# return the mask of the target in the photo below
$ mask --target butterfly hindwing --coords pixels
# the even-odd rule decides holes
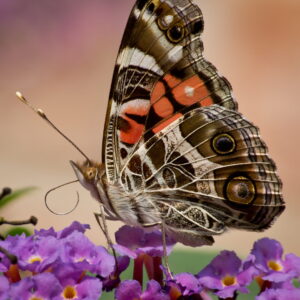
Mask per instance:
[[[151,203],[160,213],[169,232],[175,236],[178,241],[185,243],[194,240],[187,235],[199,235],[198,243],[203,243],[200,236],[208,236],[221,233],[228,227],[259,231],[269,227],[273,221],[284,209],[281,193],[281,182],[276,173],[275,163],[269,158],[265,144],[261,139],[257,128],[239,113],[216,105],[205,107],[196,107],[182,116],[140,145],[123,170],[121,176],[125,191],[131,193],[135,191],[143,194],[143,201]]]
[[[106,121],[106,126],[103,141],[103,160],[106,164],[108,180],[112,182],[118,178],[120,171],[141,141],[145,142],[158,132],[183,115],[194,106],[208,106],[216,103],[227,108],[236,110],[236,103],[232,97],[230,85],[226,79],[218,74],[216,68],[202,57],[203,45],[200,37],[203,29],[203,20],[201,10],[189,0],[138,0],[135,5],[130,15],[121,44],[114,72]]]

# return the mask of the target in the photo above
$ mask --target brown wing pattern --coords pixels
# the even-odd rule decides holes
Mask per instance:
[[[275,163],[268,156],[266,145],[261,139],[257,128],[239,113],[216,105],[206,107],[196,107],[185,114],[157,133],[145,142],[140,144],[137,150],[127,163],[122,172],[121,177],[124,188],[129,194],[143,194],[145,201],[151,201],[158,211],[167,227],[169,232],[175,236],[178,241],[189,244],[198,236],[198,244],[212,242],[211,235],[221,233],[228,227],[258,231],[268,228],[274,220],[284,209],[284,204],[281,193],[281,182],[276,173]]]
[[[106,170],[109,182],[114,182],[119,176],[121,170],[141,142],[145,142],[195,106],[208,106],[216,103],[227,108],[235,110],[237,106],[232,97],[230,85],[226,79],[218,74],[216,68],[202,57],[203,47],[200,36],[203,29],[203,20],[201,10],[189,0],[138,0],[132,10],[125,31],[119,52],[113,78],[106,120],[106,126],[103,141],[103,161],[106,165]]]

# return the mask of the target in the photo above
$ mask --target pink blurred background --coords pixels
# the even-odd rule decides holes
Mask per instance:
[[[49,199],[51,207],[57,211],[66,211],[73,207],[78,189],[81,201],[75,212],[66,216],[55,216],[46,209],[43,200],[44,194],[52,187],[76,178],[69,164],[69,160],[82,160],[81,156],[51,128],[16,99],[15,91],[20,90],[34,105],[43,109],[51,120],[82,148],[92,158],[100,160],[103,125],[113,68],[119,45],[128,16],[134,0],[62,0],[58,1],[48,0],[0,0],[0,37],[1,53],[0,57],[1,145],[0,168],[1,187],[8,186],[14,188],[37,186],[38,190],[2,210],[1,215],[11,219],[23,219],[35,214],[39,219],[38,227],[46,228],[50,226],[61,229],[73,220],[92,224],[92,229],[88,234],[96,243],[103,243],[103,238],[94,220],[93,212],[98,210],[98,205],[81,186],[75,184],[53,193]],[[264,233],[253,233],[234,230],[216,238],[214,249],[233,249],[242,254],[248,253],[253,242],[260,237],[267,236],[281,240],[287,252],[300,253],[300,244],[297,232],[300,224],[299,179],[300,165],[299,160],[299,131],[300,107],[299,103],[300,67],[300,2],[296,0],[197,0],[205,18],[205,30],[203,36],[206,56],[232,84],[241,112],[260,127],[262,136],[269,146],[271,156],[276,161],[284,186],[284,193],[287,209],[270,230]],[[111,234],[121,225],[117,222],[109,222]]]

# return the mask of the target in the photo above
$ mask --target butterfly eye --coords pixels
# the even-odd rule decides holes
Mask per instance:
[[[96,175],[96,169],[94,168],[88,168],[85,173],[85,177],[89,180],[94,179]]]
[[[254,199],[256,194],[256,190],[254,184],[251,179],[248,178],[244,176],[235,176],[228,181],[225,187],[225,191],[227,199],[230,201],[241,204],[250,204]]]
[[[212,143],[213,150],[218,154],[225,155],[234,152],[236,145],[234,138],[230,135],[226,133],[222,133],[214,137]]]
[[[167,35],[170,41],[176,43],[180,42],[183,38],[185,33],[184,28],[183,26],[179,25],[175,25],[167,31]]]

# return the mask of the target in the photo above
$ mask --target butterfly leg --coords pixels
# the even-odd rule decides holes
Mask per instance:
[[[163,253],[164,263],[167,270],[168,274],[172,279],[173,277],[170,269],[169,262],[167,253],[166,240],[166,234],[165,227],[163,222],[155,222],[157,223],[153,223],[143,224],[144,229],[145,228],[149,228],[160,225],[159,226],[161,227],[162,239],[163,249]]]
[[[168,256],[167,254],[166,239],[166,235],[165,226],[164,222],[161,222],[161,224],[162,240],[163,244],[164,260],[167,271],[169,276],[173,279],[173,277],[170,269]]]
[[[105,215],[104,213],[104,209],[102,205],[100,205],[100,214],[96,213],[94,213],[94,215],[98,224],[106,239],[108,246],[107,248],[110,248],[113,254],[115,260],[116,266],[116,273],[118,270],[118,266],[116,253],[114,247],[113,249],[113,244],[108,232],[108,227],[106,221]]]

